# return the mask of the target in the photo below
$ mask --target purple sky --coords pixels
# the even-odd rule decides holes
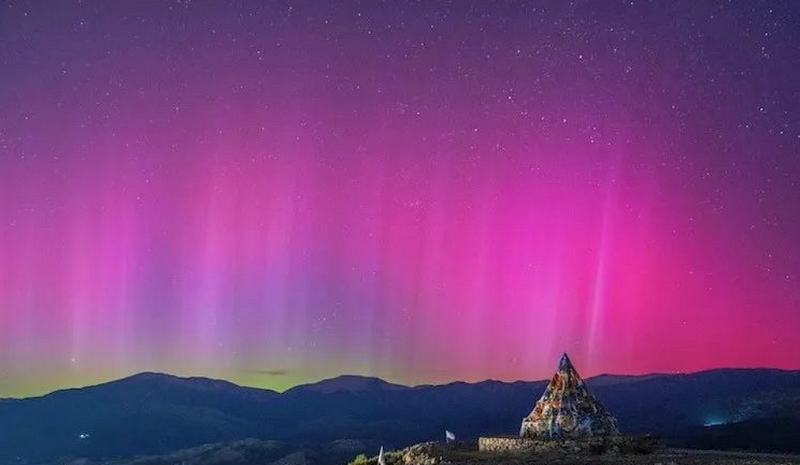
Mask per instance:
[[[0,397],[27,395],[119,377],[145,370],[219,377],[250,385],[278,388],[342,373],[371,374],[406,383],[549,377],[561,353],[568,350],[584,376],[605,372],[690,371],[723,366],[800,366],[800,2],[650,2],[638,0],[582,2],[190,2],[5,1],[0,4]]]

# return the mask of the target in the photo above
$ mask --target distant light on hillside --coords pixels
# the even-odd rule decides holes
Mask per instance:
[[[716,417],[710,417],[704,422],[704,426],[707,427],[711,427],[716,426],[723,425],[727,423],[728,422],[724,420]]]

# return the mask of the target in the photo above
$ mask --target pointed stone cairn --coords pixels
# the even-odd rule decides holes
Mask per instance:
[[[616,420],[590,392],[565,353],[561,358],[558,369],[531,413],[523,420],[520,433],[520,437],[541,438],[571,438],[609,436],[615,436],[619,434],[616,424]]]

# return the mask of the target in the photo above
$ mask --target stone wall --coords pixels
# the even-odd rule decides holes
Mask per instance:
[[[478,440],[478,449],[481,451],[497,452],[535,450],[535,440],[527,438],[513,437],[480,437]]]
[[[517,437],[481,437],[478,441],[479,451],[496,452],[522,452],[539,454],[639,454],[652,452],[657,446],[657,440],[650,437],[609,436],[575,439],[541,439]]]

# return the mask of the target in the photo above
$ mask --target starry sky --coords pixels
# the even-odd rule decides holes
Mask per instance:
[[[33,395],[149,371],[208,376],[275,389],[345,373],[372,375],[408,384],[487,379],[541,379],[552,374],[561,352],[568,351],[582,374],[697,371],[717,367],[800,367],[800,10],[796,1],[376,1],[6,1],[0,2],[0,397]]]

